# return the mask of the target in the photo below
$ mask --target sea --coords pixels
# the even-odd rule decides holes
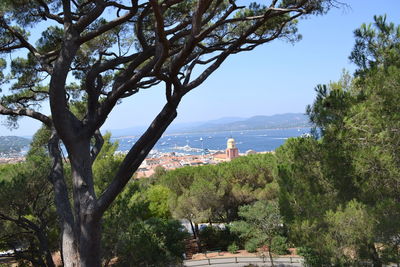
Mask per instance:
[[[288,138],[308,135],[310,132],[310,128],[291,128],[287,129],[271,129],[217,132],[186,133],[172,134],[166,134],[162,136],[153,149],[151,154],[176,152],[176,153],[187,154],[197,154],[210,153],[218,151],[224,151],[226,148],[228,138],[234,138],[240,153],[244,153],[249,150],[253,150],[258,152],[269,151],[273,151],[283,144]],[[112,141],[118,141],[119,145],[118,151],[123,153],[128,151],[138,139],[141,136],[126,136],[122,137],[113,137]]]

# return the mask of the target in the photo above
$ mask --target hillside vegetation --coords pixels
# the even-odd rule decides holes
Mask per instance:
[[[5,154],[20,152],[22,149],[30,144],[30,140],[26,138],[15,136],[0,136],[0,153]]]

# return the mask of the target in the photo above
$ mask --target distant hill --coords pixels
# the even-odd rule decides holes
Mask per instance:
[[[177,133],[212,132],[246,130],[268,129],[285,128],[306,127],[310,127],[308,116],[301,113],[288,113],[284,114],[280,114],[269,116],[256,116],[248,118],[232,117],[226,117],[214,120],[200,122],[182,123],[173,124],[166,130],[166,134]],[[134,127],[123,129],[110,130],[114,137],[122,136],[137,135],[143,133],[147,127]]]
[[[219,125],[233,122],[245,119],[244,118],[236,117],[224,117],[219,119],[214,120],[197,122],[179,123],[172,123],[167,129],[166,133],[172,133],[191,132],[195,129],[202,125],[206,124]],[[117,129],[107,130],[112,132],[113,137],[136,135],[142,134],[146,130],[148,126],[137,126],[133,127],[121,129]]]
[[[285,128],[308,127],[310,126],[309,119],[307,115],[300,113],[289,113],[285,114],[280,114],[269,116],[255,116],[250,118],[238,120],[230,122],[224,123],[218,123],[208,122],[203,124],[196,127],[189,128],[185,129],[180,129],[186,132],[209,132],[228,131],[249,130],[268,129]]]
[[[26,138],[15,136],[0,136],[0,153],[5,154],[7,154],[21,152],[22,149],[30,144],[31,140],[30,140]]]

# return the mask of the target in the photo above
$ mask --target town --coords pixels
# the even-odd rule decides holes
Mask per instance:
[[[188,166],[192,166],[211,165],[229,161],[242,155],[248,155],[260,153],[273,153],[271,152],[257,152],[253,150],[249,150],[241,154],[236,146],[235,139],[229,138],[227,141],[226,151],[212,151],[212,153],[206,153],[206,150],[202,150],[202,154],[198,155],[187,155],[180,153],[173,152],[167,153],[158,153],[153,157],[146,158],[143,162],[138,169],[136,173],[135,178],[140,178],[149,177],[154,174],[157,167],[162,167],[167,170],[172,170],[183,167]]]

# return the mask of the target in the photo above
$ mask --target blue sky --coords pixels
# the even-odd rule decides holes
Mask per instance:
[[[294,45],[278,40],[260,47],[253,51],[231,56],[206,82],[184,97],[178,111],[178,116],[175,123],[201,121],[231,116],[246,117],[257,115],[268,115],[292,112],[304,112],[306,105],[312,103],[315,96],[314,87],[319,84],[337,80],[340,76],[344,68],[353,73],[354,67],[349,61],[348,57],[354,44],[353,31],[363,23],[373,22],[373,16],[387,14],[389,20],[400,25],[400,0],[341,0],[350,6],[349,8],[333,9],[327,15],[300,20],[299,31],[304,38]],[[131,99],[123,101],[112,113],[102,129],[118,129],[144,125],[148,125],[161,108],[165,100],[163,90],[160,86],[140,93]],[[11,132],[4,127],[0,125],[0,135],[32,135],[40,125],[25,118],[20,124],[20,128]]]

